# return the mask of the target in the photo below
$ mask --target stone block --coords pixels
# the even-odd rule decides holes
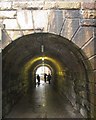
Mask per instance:
[[[90,18],[95,19],[96,17],[96,10],[90,10],[86,9],[88,10],[82,10],[81,13],[82,17],[80,18],[88,19],[92,19]]]
[[[13,19],[11,18],[15,19],[16,17],[16,11],[11,10],[9,11],[2,11],[4,10],[0,11],[0,19],[4,19],[2,20],[7,19]]]
[[[91,70],[87,71],[88,76],[88,80],[89,82],[93,82],[94,84],[94,72],[91,68]]]
[[[61,1],[53,2],[54,1],[50,2],[46,1],[44,7],[44,9],[80,9],[81,5],[81,3],[79,2],[65,2]]]
[[[95,69],[96,71],[96,56],[94,57],[91,58],[93,59],[90,59],[91,64],[93,69]]]
[[[94,55],[95,54],[94,51],[95,50],[94,45],[95,41],[94,43],[94,38],[92,41],[83,48],[83,50],[88,58]]]
[[[11,42],[11,38],[10,38],[5,30],[3,30],[2,33],[2,48],[4,48]]]
[[[91,93],[91,97],[94,93],[94,82],[90,82],[88,83],[89,87],[89,91],[87,91]]]
[[[77,46],[81,48],[91,37],[92,39],[94,29],[92,28],[94,27],[81,27],[74,36],[72,40]]]
[[[81,3],[79,2],[67,2],[59,1],[57,2],[56,3],[58,8],[61,9],[80,9],[81,7]]]
[[[53,1],[51,2],[46,1],[43,8],[46,9],[50,9],[57,8],[57,6],[56,2]]]
[[[21,8],[24,9],[34,9],[32,10],[42,9],[44,5],[44,2],[42,1],[20,1],[18,2],[14,1],[12,5],[12,8],[15,9]]]
[[[96,2],[84,2],[81,4],[81,8],[84,9],[96,9]]]
[[[62,32],[62,36],[63,36],[68,39],[71,40],[72,37],[78,28],[79,26],[79,19],[66,19],[65,23],[64,24]]]
[[[81,16],[79,10],[65,10],[65,18],[72,18],[72,19],[76,18],[80,18]]]
[[[90,27],[88,26],[92,27],[90,26],[96,27],[96,19],[83,19],[80,21],[80,25],[86,27]]]
[[[0,4],[0,10],[4,10],[11,9],[12,2],[5,1],[1,1]]]
[[[63,23],[64,19],[63,18],[63,13],[64,15],[63,11],[57,10],[56,11],[52,11],[50,15],[49,22],[50,20],[48,31],[51,32],[59,34],[62,28]]]

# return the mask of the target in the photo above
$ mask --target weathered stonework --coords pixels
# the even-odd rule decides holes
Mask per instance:
[[[95,71],[96,69],[96,56],[91,59],[90,58],[91,65],[92,63],[92,67]]]
[[[4,19],[2,20],[7,19],[16,19],[16,11],[2,11],[4,10],[0,11],[0,19]]]
[[[85,9],[86,10],[82,10],[82,18],[91,19],[95,19],[96,17],[96,10],[94,8],[93,10]]]
[[[71,40],[73,36],[79,27],[79,19],[78,18],[76,19],[66,19],[64,24],[62,32],[62,36],[63,36],[69,39],[70,40]]]
[[[65,10],[65,16],[66,20],[67,18],[71,19],[80,18],[81,17],[80,12],[79,10]]]
[[[94,51],[94,39],[82,50],[86,53],[87,57],[90,57],[94,55],[95,54]]]
[[[8,1],[4,2],[2,2],[4,1],[0,2],[0,10],[6,10],[11,9],[12,5],[11,7],[12,3],[10,2],[6,2]]]
[[[44,2],[38,1],[34,2],[32,1],[28,2],[24,1],[20,2],[6,2],[2,1],[1,3],[0,1],[0,8],[1,12],[0,21],[1,22],[7,19],[11,20],[13,19],[17,20],[17,16],[18,10],[22,11],[23,10],[28,10],[32,11],[37,10],[47,10],[49,11],[48,16],[48,20],[47,31],[46,29],[35,30],[32,28],[32,30],[24,29],[25,33],[21,28],[15,29],[16,28],[12,29],[10,27],[10,30],[6,29],[2,23],[1,25],[3,30],[3,48],[12,42],[11,41],[10,37],[12,33],[12,40],[13,40],[23,35],[35,32],[42,32],[40,31],[47,32],[57,34],[62,36],[70,40],[80,48],[86,55],[87,60],[91,63],[91,68],[92,66],[91,72],[94,73],[94,83],[92,76],[90,78],[88,83],[90,90],[90,94],[92,94],[90,98],[90,102],[87,101],[86,95],[86,88],[82,89],[85,85],[84,80],[80,79],[82,81],[82,85],[78,88],[76,88],[76,87],[78,83],[69,81],[66,81],[66,83],[64,83],[66,87],[67,88],[63,88],[63,82],[62,84],[62,88],[59,88],[61,93],[65,92],[67,96],[74,106],[76,106],[76,100],[78,100],[78,108],[82,114],[86,115],[86,109],[89,110],[88,106],[91,105],[91,114],[96,116],[96,115],[94,111],[94,108],[96,112],[96,96],[95,92],[96,88],[96,57],[94,57],[96,54],[96,37],[96,3],[92,2],[93,3],[83,2],[66,2],[60,1],[56,2],[50,1],[51,2],[46,1]],[[4,92],[4,99],[9,103],[4,103],[6,111],[8,112],[12,106],[16,101],[15,99],[14,92],[19,93],[23,83],[18,80],[19,81],[14,80],[12,84],[11,81],[8,87],[11,86],[9,90]],[[7,10],[7,13],[13,11],[14,13],[10,15],[8,14],[5,15],[4,12],[6,13]],[[76,89],[77,94],[74,94],[74,89]],[[87,72],[90,74],[90,67]],[[69,87],[67,82],[71,83],[70,84],[70,87]],[[67,62],[65,63],[69,64],[68,60],[66,60]],[[12,95],[8,96],[7,93]],[[73,76],[76,76],[75,72]],[[77,76],[79,76],[79,73],[77,73]],[[18,83],[17,87],[16,85],[17,81]],[[70,88],[69,92],[68,88]],[[14,99],[10,98],[14,97]],[[83,71],[82,74],[83,76]],[[68,80],[70,79],[69,77]]]
[[[80,27],[76,34],[75,35],[72,40],[75,44],[81,48],[83,47],[83,45],[87,43],[89,39],[90,40],[91,39],[93,35],[93,30],[95,30],[91,27]]]
[[[96,19],[82,19],[80,23],[82,27],[83,26],[88,27],[93,27],[91,26],[96,27]]]
[[[2,10],[15,9],[15,10],[20,8],[23,9],[33,9],[33,10],[37,9],[41,10],[39,9],[46,9],[44,10],[49,9],[80,9],[81,5],[81,3],[79,2],[65,2],[61,1],[53,2],[49,1],[51,2],[46,1],[44,2],[40,1],[26,2],[28,1],[16,2],[5,2],[7,1],[3,2],[3,0],[0,4],[1,11]]]
[[[61,2],[56,2],[58,10],[59,9],[80,9],[81,5],[79,2],[65,2],[59,1]]]
[[[85,9],[92,9],[92,10],[96,9],[96,1],[92,2],[85,2],[81,4],[82,7],[80,8]]]

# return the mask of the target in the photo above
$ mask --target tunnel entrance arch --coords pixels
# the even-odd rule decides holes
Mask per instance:
[[[39,57],[43,55],[42,54],[41,50],[42,40],[43,38],[43,44],[45,49],[44,54],[44,56],[47,56],[52,59],[47,59],[46,58],[45,63],[50,65],[51,67],[51,62],[50,64],[49,60],[54,61],[52,58],[53,58],[61,63],[62,69],[59,70],[59,66],[58,71],[55,73],[57,82],[55,80],[55,86],[59,89],[56,91],[60,92],[61,95],[65,94],[70,101],[72,102],[73,106],[75,106],[82,112],[83,112],[84,117],[86,114],[86,117],[88,112],[90,112],[90,103],[88,102],[91,98],[90,97],[90,89],[88,89],[92,86],[87,83],[90,79],[90,74],[88,70],[87,72],[87,69],[91,69],[90,63],[86,61],[86,57],[84,53],[73,43],[67,39],[63,37],[49,33],[35,33],[33,34],[27,35],[20,38],[13,42],[9,45],[3,50],[3,99],[5,100],[5,97],[9,97],[7,98],[10,99],[11,104],[16,103],[12,101],[14,100],[15,102],[15,95],[13,94],[13,100],[11,100],[10,91],[14,93],[12,87],[15,88],[14,90],[17,95],[19,90],[19,96],[22,91],[20,90],[23,90],[28,87],[29,83],[28,84],[29,80],[28,74],[29,76],[30,67],[33,66],[32,70],[34,71],[35,66],[42,63],[41,58],[39,61]],[[7,107],[4,103],[3,105],[4,110],[4,114],[7,112],[5,108]],[[36,65],[34,61],[35,61],[34,57],[38,57],[38,59]],[[63,75],[64,71],[66,73],[64,78]],[[56,65],[58,66],[58,63],[55,63],[55,67]],[[4,101],[3,102],[3,103],[7,102],[8,101]],[[5,85],[6,81],[8,84]],[[9,89],[9,92],[6,91]],[[13,86],[11,85],[13,82]],[[14,63],[15,60],[15,65]],[[27,65],[25,64],[28,63]],[[10,70],[8,69],[11,68]]]

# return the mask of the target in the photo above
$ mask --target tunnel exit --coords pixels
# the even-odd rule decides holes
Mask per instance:
[[[37,77],[38,74],[40,77],[40,82],[41,84],[45,82],[44,79],[44,75],[47,74],[45,75],[52,74],[51,69],[48,67],[43,65],[39,67],[36,69],[35,75],[37,76],[35,76],[36,80],[36,84],[38,82]],[[46,77],[47,77],[47,76],[46,75]]]

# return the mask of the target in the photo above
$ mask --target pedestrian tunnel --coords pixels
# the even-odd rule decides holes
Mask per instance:
[[[84,117],[89,117],[90,115],[91,107],[90,109],[90,104],[89,102],[91,98],[90,95],[90,90],[91,86],[88,81],[90,80],[91,76],[91,75],[88,70],[91,69],[90,62],[86,61],[86,57],[82,50],[73,43],[67,39],[58,35],[53,34],[49,33],[36,33],[32,34],[21,37],[14,41],[3,50],[2,55],[3,53],[2,64],[3,69],[2,71],[3,75],[2,78],[3,104],[3,117],[4,117],[9,114],[12,109],[17,102],[29,91],[36,88],[36,72],[41,68],[45,66],[51,72],[52,76],[51,87],[59,94],[60,94],[61,99],[64,99],[64,95],[69,100],[74,108],[75,109],[79,111]]]

